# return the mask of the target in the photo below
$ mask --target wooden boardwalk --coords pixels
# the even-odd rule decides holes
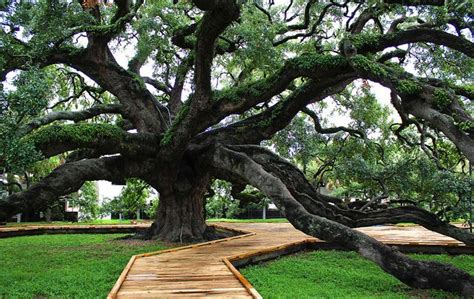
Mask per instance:
[[[259,256],[274,257],[281,254],[302,249],[305,244],[322,242],[295,229],[288,223],[222,223],[217,225],[247,232],[246,234],[231,238],[168,250],[133,256],[116,283],[108,298],[157,298],[198,297],[211,296],[225,298],[261,298],[259,294],[245,278],[238,272],[233,265],[245,260],[246,262],[258,260]],[[464,247],[464,244],[451,238],[429,231],[421,227],[376,226],[358,229],[385,243],[395,245]]]

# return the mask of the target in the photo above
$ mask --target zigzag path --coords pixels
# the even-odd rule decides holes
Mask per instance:
[[[259,256],[273,257],[290,252],[303,249],[306,244],[321,244],[322,242],[297,230],[290,223],[219,223],[215,225],[245,232],[245,234],[235,237],[157,252],[133,256],[107,298],[168,298],[207,297],[211,296],[225,298],[262,298],[253,287],[236,269],[233,264],[258,260]],[[405,227],[389,226],[375,226],[358,229],[379,240],[389,245],[431,247],[466,247],[463,243],[448,237],[427,230],[418,226]]]

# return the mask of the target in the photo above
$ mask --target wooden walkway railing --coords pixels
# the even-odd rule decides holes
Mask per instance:
[[[109,294],[108,298],[150,298],[205,297],[212,296],[224,298],[262,298],[253,287],[240,273],[235,267],[273,258],[307,248],[323,247],[328,244],[304,234],[294,228],[288,223],[222,223],[218,225],[246,232],[242,235],[230,238],[167,250],[133,256]],[[450,238],[427,230],[418,226],[412,227],[376,226],[377,227],[361,228],[360,230],[387,244],[398,246],[400,249],[423,248],[445,251],[456,249],[456,253],[474,253],[474,248],[466,246],[462,243]]]

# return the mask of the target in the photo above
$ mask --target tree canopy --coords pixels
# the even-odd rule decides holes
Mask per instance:
[[[421,288],[439,288],[467,295],[474,295],[474,278],[461,270],[434,262],[414,261],[395,250],[351,228],[367,225],[404,222],[414,222],[470,245],[474,245],[474,235],[448,223],[447,219],[460,216],[453,211],[472,196],[472,180],[468,175],[468,165],[474,161],[473,83],[474,55],[472,2],[466,1],[442,1],[308,0],[269,1],[213,0],[114,0],[112,4],[96,0],[78,1],[43,0],[31,1],[6,0],[0,3],[0,164],[5,174],[19,174],[39,161],[60,155],[65,157],[58,167],[28,189],[5,196],[0,203],[0,221],[28,207],[41,209],[61,196],[78,190],[87,181],[106,180],[123,185],[128,179],[140,179],[161,193],[155,221],[147,236],[172,241],[202,240],[212,234],[204,220],[204,199],[213,180],[220,179],[232,184],[232,193],[237,197],[249,184],[272,200],[295,227],[306,233],[357,251],[408,285]],[[357,197],[362,204],[352,204],[338,197],[321,194],[317,187],[328,181],[344,188],[337,190],[343,197]],[[373,89],[375,83],[388,90],[387,99],[397,116],[392,119],[389,110],[379,104]],[[331,105],[351,120],[345,126],[334,125],[328,112]]]

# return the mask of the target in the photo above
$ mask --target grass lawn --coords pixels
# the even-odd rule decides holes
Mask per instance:
[[[281,218],[263,219],[239,219],[219,218],[212,218],[205,221],[210,222],[219,222],[238,223],[286,223],[289,221],[285,218]]]
[[[167,249],[162,243],[155,241],[117,240],[117,238],[125,236],[125,234],[102,234],[98,235],[74,234],[67,235],[49,235],[20,237],[0,239],[0,298],[42,298],[46,297],[59,298],[105,298],[132,255],[146,252]]]
[[[458,298],[454,295],[446,292],[429,290],[414,290],[404,285],[391,276],[385,273],[373,263],[352,252],[332,251],[314,251],[286,257],[264,264],[250,266],[240,270],[243,275],[249,280],[264,298],[405,298]],[[474,275],[474,256],[420,255],[411,255],[415,258],[435,260],[450,263],[469,272]]]
[[[85,221],[77,222],[58,221],[46,222],[23,222],[19,223],[11,222],[7,223],[7,226],[39,226],[46,225],[44,226],[59,225],[104,225],[127,224],[131,224],[131,220],[108,219],[98,219],[96,220]],[[138,220],[137,223],[151,223],[151,220]]]
[[[95,220],[78,222],[54,221],[50,222],[28,222],[16,223],[12,222],[7,224],[7,226],[39,226],[46,225],[44,226],[59,225],[104,225],[127,224],[131,224],[131,220],[107,219],[99,219]],[[285,218],[263,219],[240,219],[218,218],[214,218],[212,219],[207,219],[206,222],[218,222],[241,223],[284,223],[289,221]],[[138,220],[137,223],[150,223],[151,225],[152,220]]]

